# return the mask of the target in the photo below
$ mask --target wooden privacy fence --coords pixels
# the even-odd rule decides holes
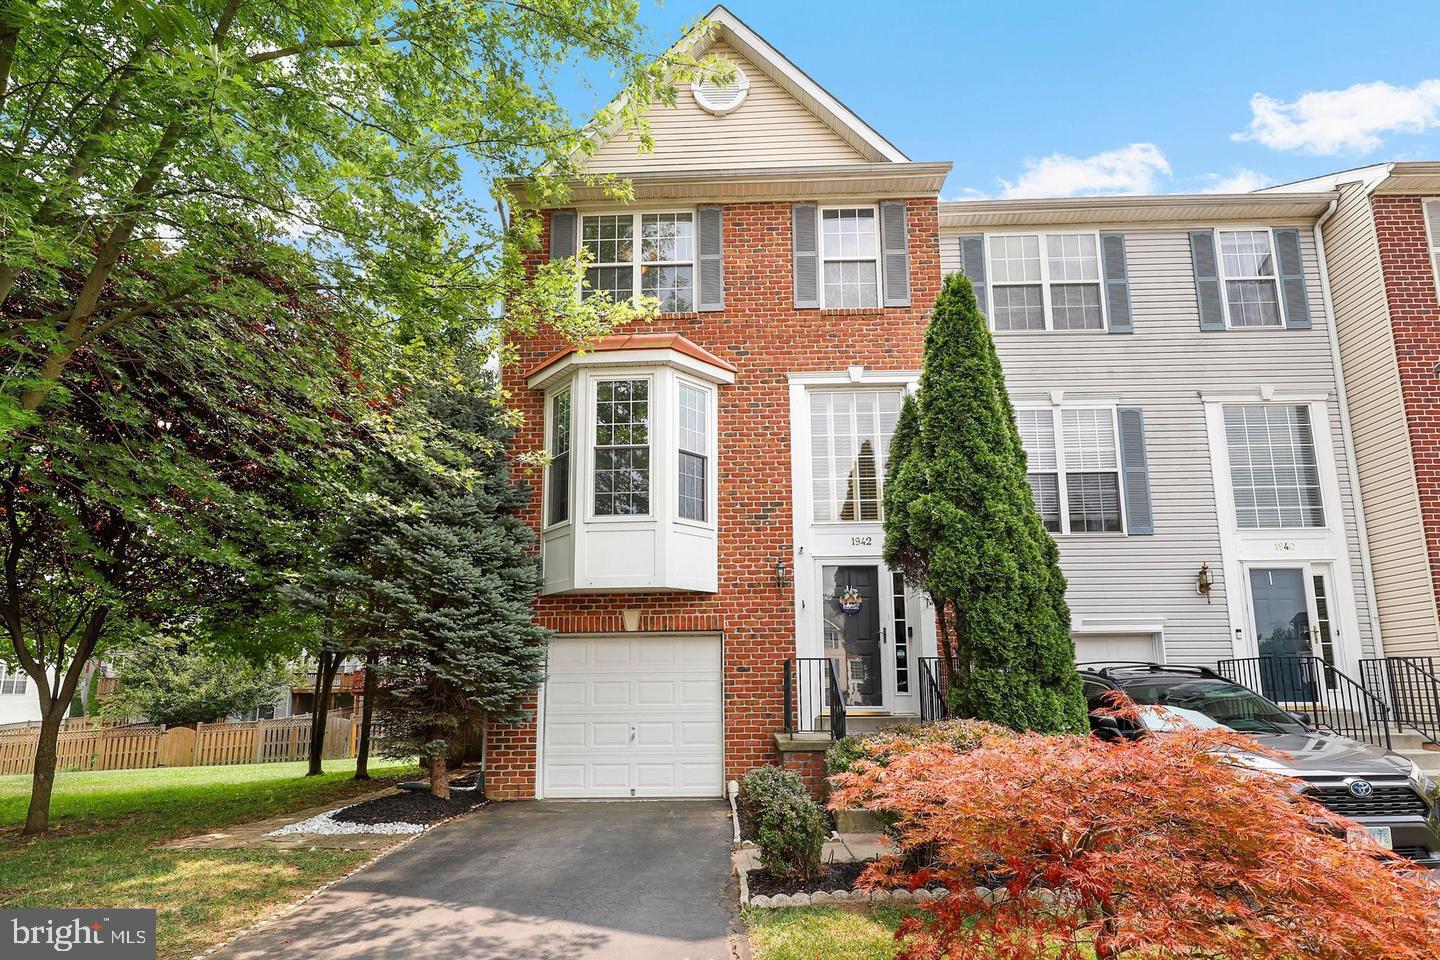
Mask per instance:
[[[310,715],[282,719],[199,724],[195,727],[123,726],[101,727],[82,723],[59,733],[57,769],[62,771],[134,769],[308,760],[310,753]],[[39,735],[37,724],[22,727],[0,728],[0,774],[31,774]],[[358,724],[346,717],[330,716],[327,721],[322,758],[338,759],[353,757]]]

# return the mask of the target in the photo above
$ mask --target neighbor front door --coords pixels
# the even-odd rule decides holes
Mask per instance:
[[[1262,692],[1274,699],[1287,701],[1314,700],[1320,687],[1329,683],[1329,675],[1336,665],[1336,627],[1332,619],[1330,589],[1326,571],[1310,564],[1280,567],[1250,567],[1248,575],[1255,644],[1261,663]]]

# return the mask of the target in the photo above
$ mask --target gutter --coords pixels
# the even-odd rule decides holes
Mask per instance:
[[[1325,212],[1314,224],[1313,231],[1322,288],[1322,298],[1327,324],[1327,333],[1336,381],[1337,404],[1340,416],[1342,443],[1351,475],[1351,485],[1355,492],[1353,510],[1359,544],[1361,570],[1367,596],[1368,618],[1371,625],[1375,657],[1384,657],[1383,644],[1367,527],[1360,483],[1358,463],[1355,453],[1349,408],[1323,236],[1323,226],[1337,212],[1339,197],[1331,200]],[[1384,178],[1380,178],[1366,190],[1367,203],[1370,195]]]

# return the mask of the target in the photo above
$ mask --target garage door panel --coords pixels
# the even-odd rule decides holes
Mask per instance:
[[[628,638],[560,638],[552,643],[545,699],[542,794],[549,797],[715,797],[723,794],[723,713],[721,641],[715,637]]]

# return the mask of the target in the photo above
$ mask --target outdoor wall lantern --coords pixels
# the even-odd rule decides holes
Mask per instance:
[[[1207,603],[1211,603],[1211,591],[1213,587],[1213,581],[1211,571],[1207,563],[1202,563],[1197,575],[1197,594],[1202,596],[1206,599]]]
[[[777,560],[774,575],[774,580],[776,588],[783,591],[789,588],[793,583],[793,578],[786,565],[785,559],[782,557]]]

